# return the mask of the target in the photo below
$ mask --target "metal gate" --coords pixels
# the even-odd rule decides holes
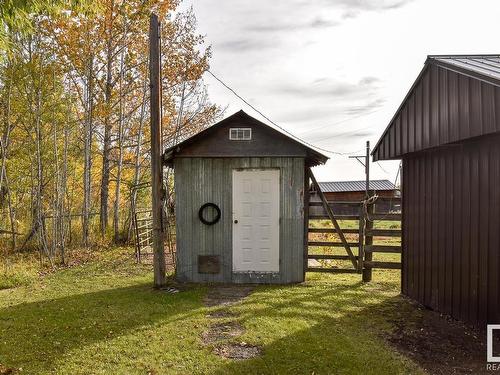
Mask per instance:
[[[388,269],[401,269],[401,263],[400,256],[387,256],[387,254],[401,254],[401,197],[383,198],[374,195],[365,200],[348,202],[328,201],[319,186],[311,170],[307,169],[308,177],[311,182],[311,191],[308,195],[307,208],[307,239],[305,259],[307,263],[306,272],[353,273],[363,274],[363,281],[370,281],[372,277],[372,270],[377,268]],[[340,204],[357,207],[358,214],[350,215],[338,215],[334,214],[335,206]],[[391,200],[389,207],[399,207],[399,209],[385,211],[377,211],[377,204],[386,200]],[[310,234],[319,238],[310,239]],[[318,249],[325,249],[328,251],[318,251]],[[374,258],[374,254],[382,255]],[[309,182],[305,185],[309,187]]]
[[[152,236],[153,230],[153,225],[152,210],[148,209],[144,209],[134,212],[133,217],[135,236],[135,258],[138,263],[146,262],[148,263],[152,262],[153,256],[153,240]],[[163,242],[165,249],[165,263],[168,269],[175,270],[176,255],[175,232],[175,227],[174,220],[171,216],[168,220],[163,221],[166,223]]]

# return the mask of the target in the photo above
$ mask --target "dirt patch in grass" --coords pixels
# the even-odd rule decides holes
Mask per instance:
[[[239,316],[225,308],[241,301],[253,291],[254,286],[231,285],[224,285],[211,288],[204,299],[205,306],[210,307],[221,307],[221,308],[206,315],[212,320],[225,319],[229,320],[212,324],[207,331],[202,334],[202,340],[205,345],[214,345],[213,352],[217,355],[228,359],[241,360],[253,358],[261,354],[262,350],[260,347],[243,342],[229,342],[235,340],[243,334],[245,330],[244,327],[235,320]]]
[[[244,332],[244,328],[238,323],[234,321],[219,323],[214,324],[205,332],[202,335],[203,342],[206,344],[211,344],[226,340],[232,339],[241,336]]]
[[[165,251],[165,261],[166,273],[170,273],[175,271],[175,253],[174,253],[170,251]],[[141,263],[150,266],[154,265],[153,264],[153,252],[149,252],[145,251],[147,252],[141,252]]]
[[[232,318],[237,317],[237,314],[234,313],[226,310],[217,310],[215,311],[209,312],[206,316],[210,318],[218,319],[219,318]]]
[[[217,346],[213,352],[220,356],[225,358],[237,360],[241,360],[253,358],[261,354],[262,351],[260,347],[252,345],[242,342],[243,343],[231,344],[225,344]]]
[[[232,305],[242,300],[246,297],[253,291],[254,287],[252,286],[228,285],[224,285],[222,286],[218,286],[210,289],[206,296],[204,300],[204,304],[209,307],[220,306],[227,306]]]
[[[420,310],[418,316],[413,316],[406,318],[402,315],[392,322],[396,328],[388,340],[398,351],[407,356],[417,363],[427,372],[434,375],[461,374],[492,374],[486,367],[486,332],[474,329],[445,315],[418,306],[414,306]]]
[[[18,373],[18,369],[7,367],[0,364],[0,375],[7,375],[16,374]]]

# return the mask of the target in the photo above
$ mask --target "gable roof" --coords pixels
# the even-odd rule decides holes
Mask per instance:
[[[365,191],[366,185],[366,180],[358,180],[356,181],[342,181],[322,182],[318,182],[321,190],[325,193],[348,192],[352,192]],[[370,190],[395,190],[396,186],[388,180],[371,180],[369,183]]]
[[[478,79],[482,79],[488,82],[496,85],[500,85],[500,55],[429,55],[427,60],[450,70],[453,70],[465,75],[470,75]]]
[[[500,54],[487,54],[483,55],[428,55],[424,66],[372,151],[374,161],[400,158],[404,154],[418,151],[494,132],[500,131],[500,116],[480,116],[481,111],[496,111],[494,104],[494,96],[500,94]],[[473,115],[480,117],[480,124]],[[471,109],[465,112],[465,106]]]
[[[303,142],[299,139],[293,136],[284,133],[260,121],[241,110],[205,129],[193,135],[179,143],[165,150],[163,157],[165,163],[170,164],[173,158],[187,148],[212,136],[221,128],[233,125],[237,127],[243,127],[246,125],[261,127],[273,137],[278,137],[282,141],[288,142],[288,144],[293,144],[296,149],[301,148],[301,154],[304,155],[309,166],[314,166],[324,164],[329,158]],[[246,156],[248,155],[231,155],[233,157]],[[271,157],[276,155],[270,154]]]

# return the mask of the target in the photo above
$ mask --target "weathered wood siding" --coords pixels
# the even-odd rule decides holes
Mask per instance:
[[[290,283],[303,281],[304,219],[303,201],[304,183],[304,158],[296,157],[230,158],[213,158],[179,157],[174,160],[175,175],[177,246],[177,278],[181,281],[199,282],[274,283]],[[239,168],[280,168],[280,274],[265,274],[232,273],[232,171]],[[206,202],[216,203],[221,208],[221,220],[214,225],[208,226],[201,223],[198,217],[198,209]],[[220,274],[198,274],[198,255],[215,255],[220,257],[221,269]]]

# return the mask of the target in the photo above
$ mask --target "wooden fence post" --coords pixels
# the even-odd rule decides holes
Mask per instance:
[[[366,223],[364,203],[361,203],[360,207],[359,218],[359,222],[358,245],[358,272],[361,273],[363,272],[365,252],[364,249],[365,229]]]
[[[163,242],[162,203],[163,198],[162,189],[162,168],[161,123],[161,104],[160,47],[159,20],[157,15],[152,12],[150,22],[150,32],[149,36],[150,48],[150,105],[151,127],[151,168],[152,178],[151,183],[152,187],[153,245],[154,285],[157,288],[164,286],[166,281],[165,272],[166,272],[164,246]]]
[[[308,235],[309,231],[309,211],[310,193],[309,195],[310,179],[309,170],[306,166],[304,169],[304,189],[303,202],[304,206],[303,210],[304,214],[304,246],[303,263],[304,261],[303,267],[304,279],[305,281],[305,277],[308,267],[308,252],[309,244],[308,246],[309,239]]]
[[[367,206],[365,221],[366,221],[365,230],[365,248],[369,246],[373,245],[373,235],[371,232],[373,228],[373,220],[371,216],[374,212],[374,204],[370,202]],[[366,267],[366,264],[364,268],[363,267],[362,278],[363,282],[370,282],[372,279],[372,266]],[[372,251],[365,251],[364,256],[364,262],[372,262],[372,255],[373,255]]]

